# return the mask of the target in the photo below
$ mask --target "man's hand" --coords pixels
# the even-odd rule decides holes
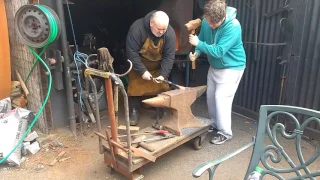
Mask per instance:
[[[189,41],[191,45],[196,46],[197,46],[199,42],[199,38],[195,35],[190,34],[189,37]]]
[[[158,76],[158,77],[153,79],[155,83],[161,83],[164,79],[164,77],[162,76]]]
[[[151,80],[152,76],[147,70],[142,76],[142,79],[147,80]]]
[[[191,61],[195,61],[199,56],[200,55],[196,52],[193,53],[191,52],[190,51],[189,58]]]

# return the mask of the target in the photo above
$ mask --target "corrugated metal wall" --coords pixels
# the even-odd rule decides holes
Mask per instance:
[[[253,44],[254,42],[261,43],[283,43],[285,38],[283,27],[285,20],[286,13],[280,13],[269,18],[268,18],[263,15],[285,5],[285,0],[265,0],[261,1],[247,0],[228,0],[228,5],[237,8],[238,12],[237,17],[242,26],[244,46],[247,54],[247,67],[243,78],[235,98],[234,104],[248,110],[256,112],[258,111],[261,104],[278,104],[280,91],[282,65],[278,64],[282,61],[277,57],[281,57],[283,53],[283,46],[276,45],[259,45]],[[258,7],[258,11],[256,11],[256,7]]]
[[[303,30],[302,48],[300,54],[300,60],[297,73],[300,76],[297,76],[296,86],[294,90],[294,94],[292,104],[295,105],[315,109],[320,110],[320,70],[320,58],[319,54],[320,46],[320,0],[309,0],[306,15],[306,19]]]
[[[319,54],[320,44],[320,0],[227,0],[228,5],[237,8],[238,12],[237,17],[242,25],[244,46],[247,54],[247,67],[243,78],[234,101],[235,111],[251,116],[258,112],[260,105],[265,104],[283,104],[303,107],[320,110],[320,58]],[[307,128],[313,132],[307,136],[314,137],[320,134],[320,126],[314,123]],[[292,10],[289,11],[285,10],[266,18],[265,14],[286,6]],[[254,43],[272,43],[273,45],[269,44],[261,45]],[[273,44],[274,43],[287,43],[285,45]],[[285,64],[279,64],[283,60]],[[283,90],[282,87],[282,77],[283,79]]]
[[[292,55],[295,59],[296,63],[290,64],[290,70],[288,76],[289,79],[286,90],[287,95],[284,103],[286,104],[320,110],[320,52],[319,54],[320,46],[320,0],[298,0],[298,6],[296,6],[302,10],[297,9],[297,13],[295,22],[296,24],[296,31],[294,37],[295,38],[292,45]],[[320,132],[320,126],[315,123],[311,123],[309,127],[312,133],[310,136],[319,136]]]

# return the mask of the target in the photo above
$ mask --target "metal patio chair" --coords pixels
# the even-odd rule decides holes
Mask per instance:
[[[305,160],[302,154],[301,144],[301,140],[304,130],[311,122],[316,123],[320,126],[320,111],[297,107],[277,105],[262,105],[260,108],[257,136],[253,138],[253,141],[241,148],[229,154],[212,161],[204,163],[195,168],[193,172],[193,177],[197,178],[201,176],[205,171],[209,171],[209,179],[212,180],[215,171],[219,164],[245,150],[252,146],[254,146],[249,166],[244,179],[247,179],[248,175],[255,170],[256,165],[264,168],[262,175],[263,178],[267,174],[282,180],[286,178],[282,177],[285,173],[293,173],[295,177],[290,177],[289,180],[304,179],[309,179],[314,180],[316,176],[320,176],[320,172],[311,172],[308,166],[314,162],[320,156],[320,145],[317,141],[315,152],[309,159]],[[278,140],[279,135],[286,140],[293,139],[295,140],[297,156],[300,164],[295,164],[281,145]],[[272,167],[268,162],[279,163],[283,158],[287,161],[291,168],[280,168]],[[288,117],[285,124],[281,123],[277,120],[278,115]],[[271,143],[265,146],[265,137],[269,138]],[[307,119],[301,123],[300,123],[297,117]],[[292,131],[288,134],[288,126]],[[287,125],[294,125],[290,127]],[[286,123],[287,127],[284,127]]]

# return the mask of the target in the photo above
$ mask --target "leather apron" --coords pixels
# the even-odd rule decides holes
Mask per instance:
[[[146,80],[142,79],[142,75],[133,70],[129,73],[129,77],[128,94],[130,96],[149,96],[156,95],[163,92],[170,90],[169,85],[161,83],[156,83],[151,80]],[[163,38],[160,39],[157,46],[154,43],[150,38],[147,38],[140,51],[139,52],[140,57],[142,62],[146,68],[152,76],[154,78],[158,77],[160,75],[162,56],[162,52],[164,41],[163,43]]]

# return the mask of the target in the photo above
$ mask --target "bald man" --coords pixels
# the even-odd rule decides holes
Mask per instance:
[[[128,91],[130,111],[130,125],[137,125],[139,120],[139,112],[141,101],[144,96],[150,97],[165,91],[169,90],[169,85],[160,83],[163,80],[168,78],[174,62],[176,47],[176,39],[174,30],[169,24],[169,17],[164,11],[152,11],[143,18],[136,20],[131,26],[128,33],[126,43],[126,52],[127,58],[133,62],[133,69],[129,74],[129,80]]]

